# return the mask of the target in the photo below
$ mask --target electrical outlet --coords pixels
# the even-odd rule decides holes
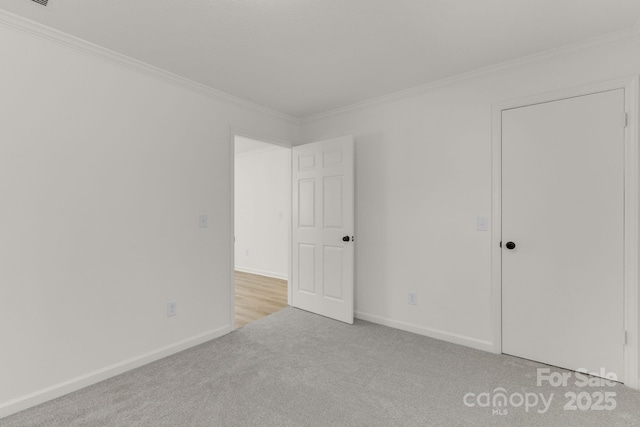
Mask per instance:
[[[489,221],[488,217],[478,216],[477,219],[477,231],[488,231],[489,229]]]
[[[207,228],[208,224],[208,216],[205,214],[200,214],[199,217],[199,227],[202,228]]]
[[[175,302],[168,302],[167,305],[167,317],[177,316],[177,303]]]
[[[417,293],[414,291],[408,293],[408,304],[413,305],[417,305]]]

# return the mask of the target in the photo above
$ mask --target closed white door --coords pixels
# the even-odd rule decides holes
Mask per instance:
[[[624,158],[624,90],[620,89],[507,110],[502,113],[502,331],[503,353],[573,370],[586,369],[590,372],[614,373],[623,379],[623,344]]]
[[[348,323],[353,323],[354,283],[354,147],[353,137],[349,136],[293,147],[292,204],[293,208],[292,259],[292,306]]]

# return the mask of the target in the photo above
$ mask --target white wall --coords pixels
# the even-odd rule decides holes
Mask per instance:
[[[0,417],[173,351],[231,331],[231,193],[232,128],[273,140],[294,141],[299,138],[299,124],[258,108],[201,93],[0,24],[0,115],[2,122],[0,133],[0,298]],[[166,317],[166,302],[177,301],[178,316]],[[198,215],[208,213],[209,228],[198,228]]]
[[[271,144],[264,144],[263,148],[235,154],[235,265],[237,270],[284,279],[288,279],[289,240],[290,226],[290,204],[291,150]]]
[[[640,73],[640,42],[636,39],[574,52],[519,66],[507,68],[414,93],[397,99],[319,117],[302,123],[303,143],[353,133],[356,143],[356,243],[356,311],[358,317],[488,350],[492,345],[491,302],[491,232],[476,231],[476,216],[491,216],[491,121],[492,103]],[[407,305],[408,291],[417,291],[418,305]]]

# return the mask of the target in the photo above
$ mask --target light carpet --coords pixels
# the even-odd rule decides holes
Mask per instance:
[[[640,393],[621,385],[587,385],[581,388],[582,379],[570,372],[567,386],[553,386],[546,381],[540,386],[536,385],[538,367],[545,370],[548,366],[508,356],[491,354],[363,321],[348,325],[292,308],[286,309],[222,337],[1,420],[1,427],[33,426],[341,426],[640,426]],[[583,393],[573,409],[564,409],[571,401],[571,393]],[[550,367],[551,372],[560,374],[566,371]],[[542,400],[551,402],[546,412]],[[533,407],[535,394],[539,402]]]

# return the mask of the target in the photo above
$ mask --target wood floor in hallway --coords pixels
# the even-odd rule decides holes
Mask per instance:
[[[250,322],[261,318],[281,310],[287,306],[287,282],[288,281],[244,272],[235,271],[235,327],[240,328]]]

